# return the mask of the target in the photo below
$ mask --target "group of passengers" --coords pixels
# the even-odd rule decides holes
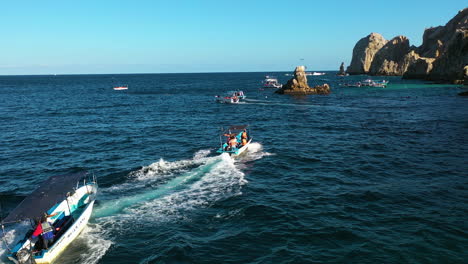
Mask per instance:
[[[246,145],[248,141],[247,129],[244,129],[240,137],[240,142],[238,142],[236,135],[237,134],[225,134],[223,135],[227,137],[227,145],[224,150],[227,151],[234,150],[232,149],[240,148]]]

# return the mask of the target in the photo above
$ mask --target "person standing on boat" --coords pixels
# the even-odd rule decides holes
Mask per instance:
[[[235,136],[233,135],[231,135],[228,145],[229,145],[229,150],[231,150],[237,147],[237,141]]]
[[[47,220],[47,215],[45,215],[42,219],[41,224],[42,232],[42,236],[45,250],[46,249],[48,249],[49,243],[50,245],[53,241],[54,237],[54,230],[52,226]]]
[[[43,230],[42,229],[41,219],[39,218],[37,218],[36,221],[37,225],[33,232],[31,236],[32,239],[30,240],[35,243],[38,239],[38,238],[42,233]]]
[[[248,138],[247,132],[245,128],[241,135],[241,142],[242,146],[245,146],[247,144]]]

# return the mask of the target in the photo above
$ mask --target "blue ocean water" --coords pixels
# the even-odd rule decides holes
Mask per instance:
[[[48,176],[83,170],[90,170],[98,177],[100,191],[93,215],[87,228],[62,255],[56,263],[467,263],[468,177],[468,122],[467,99],[456,95],[463,90],[460,86],[432,84],[391,77],[388,88],[341,88],[338,83],[362,80],[367,76],[336,77],[329,71],[325,76],[309,76],[309,84],[330,83],[333,92],[326,96],[315,95],[296,97],[275,94],[269,89],[259,89],[265,75],[276,74],[284,84],[289,77],[282,73],[143,74],[117,75],[0,76],[0,197],[4,216]],[[220,128],[233,124],[249,124],[254,142],[246,155],[237,160],[214,153],[218,145]],[[248,97],[245,103],[234,105],[214,103],[215,94],[242,89]],[[114,91],[111,87],[128,83],[129,91]],[[7,229],[7,241],[17,240],[17,233]]]

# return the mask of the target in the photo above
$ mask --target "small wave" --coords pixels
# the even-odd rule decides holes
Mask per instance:
[[[70,245],[65,253],[60,255],[58,259],[54,262],[61,263],[76,263],[93,264],[98,263],[100,259],[104,256],[113,243],[111,240],[105,238],[103,237],[108,237],[108,232],[102,225],[89,223],[88,224],[83,231]]]
[[[276,154],[272,153],[271,153],[263,151],[263,145],[260,143],[256,142],[252,142],[248,147],[248,149],[243,156],[240,156],[238,160],[242,162],[247,162],[251,161],[258,160],[266,156],[272,156]]]

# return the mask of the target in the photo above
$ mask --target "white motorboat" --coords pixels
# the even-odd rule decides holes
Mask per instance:
[[[8,258],[16,264],[24,264],[28,263],[47,264],[52,263],[80,233],[86,225],[91,215],[97,192],[97,183],[95,177],[87,177],[87,172],[80,173],[52,176],[44,182],[18,205],[6,218],[2,220],[2,225],[10,223],[29,221],[31,228],[17,244],[10,251]],[[47,234],[43,227],[45,222],[49,228]],[[52,239],[46,241],[46,234],[52,235]],[[35,236],[38,229],[40,231]]]
[[[263,82],[263,87],[266,88],[275,88],[277,89],[282,87],[282,84],[279,83],[277,78],[274,76],[265,76],[265,80]]]

